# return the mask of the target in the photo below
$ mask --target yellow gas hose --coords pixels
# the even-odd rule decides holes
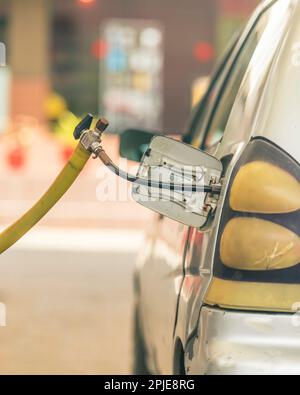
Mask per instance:
[[[92,154],[89,152],[79,143],[70,159],[49,189],[34,206],[12,225],[0,233],[0,254],[1,254],[13,245],[47,214],[48,211],[55,205],[71,186],[74,182]]]

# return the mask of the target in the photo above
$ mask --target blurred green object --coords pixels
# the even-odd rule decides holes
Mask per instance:
[[[144,130],[138,129],[126,129],[120,136],[120,150],[119,152],[121,157],[131,160],[131,161],[140,162],[150,143],[153,137],[161,134],[161,133]]]

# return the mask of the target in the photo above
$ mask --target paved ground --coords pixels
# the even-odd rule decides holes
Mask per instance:
[[[5,303],[7,310],[7,327],[0,329],[0,373],[75,374],[125,374],[130,372],[131,356],[131,343],[130,339],[133,297],[132,292],[132,277],[134,261],[143,236],[139,231],[118,232],[114,231],[103,231],[64,229],[65,230],[37,228],[13,249],[0,257],[0,302]]]

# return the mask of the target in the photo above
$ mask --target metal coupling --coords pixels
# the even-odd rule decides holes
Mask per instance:
[[[82,131],[82,133],[80,137],[80,142],[82,145],[87,151],[92,153],[94,158],[98,157],[99,154],[102,150],[101,142],[102,140],[102,135],[109,125],[108,121],[104,118],[100,118],[97,123],[94,129],[90,130],[86,130]]]

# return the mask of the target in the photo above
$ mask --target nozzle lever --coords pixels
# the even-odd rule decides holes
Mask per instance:
[[[87,114],[82,120],[76,127],[73,133],[75,140],[79,140],[81,136],[84,131],[90,129],[93,120],[93,116],[91,114]]]

